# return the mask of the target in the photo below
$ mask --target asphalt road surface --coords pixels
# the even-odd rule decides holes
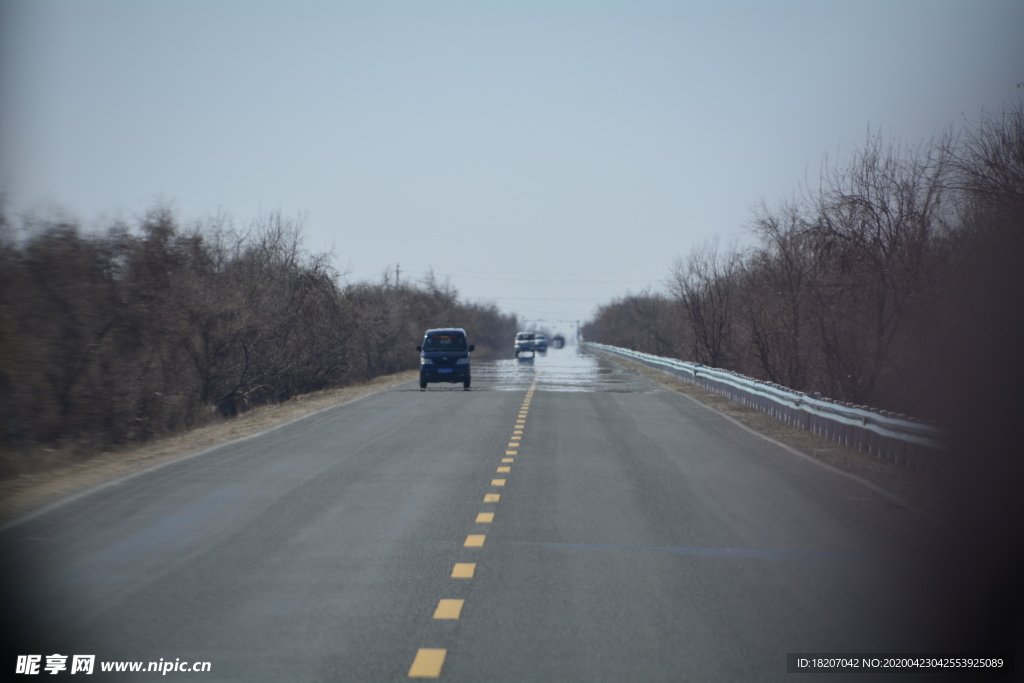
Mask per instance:
[[[48,655],[66,655],[69,681],[72,655],[95,655],[93,680],[286,681],[394,681],[437,674],[447,681],[567,681],[800,680],[807,674],[786,674],[786,653],[922,651],[919,551],[929,523],[853,480],[773,444],[685,397],[610,363],[566,348],[532,360],[477,363],[471,392],[458,385],[404,385],[91,491],[0,530],[0,563],[8,617],[18,624],[20,653],[42,655],[40,678]],[[210,662],[209,672],[102,673],[102,662]]]

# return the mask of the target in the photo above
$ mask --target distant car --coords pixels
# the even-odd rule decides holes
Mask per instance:
[[[422,345],[417,345],[416,350],[420,352],[420,388],[424,391],[429,383],[457,383],[462,382],[465,390],[469,389],[471,384],[470,363],[470,354],[474,349],[474,345],[468,344],[465,330],[461,328],[439,328],[426,330]]]
[[[538,351],[545,352],[547,351],[548,343],[545,335],[541,334],[535,334],[535,349]]]
[[[535,334],[528,332],[519,332],[516,336],[514,345],[516,358],[521,354],[528,351],[532,353],[536,352]]]

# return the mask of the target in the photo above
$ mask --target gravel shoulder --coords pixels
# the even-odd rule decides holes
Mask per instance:
[[[657,382],[665,387],[687,395],[759,433],[784,444],[807,456],[847,473],[861,478],[901,500],[909,507],[934,515],[941,506],[944,494],[943,479],[938,466],[929,472],[920,472],[878,458],[786,424],[760,411],[668,374],[612,355],[591,351]]]
[[[19,475],[0,481],[0,524],[6,524],[43,506],[114,479],[215,446],[264,431],[307,415],[415,380],[419,371],[413,370],[377,378],[366,383],[302,395],[282,404],[258,407],[230,420],[219,421],[169,437],[85,458],[55,451],[42,451],[29,456],[7,453],[3,457],[16,461],[7,463],[6,471],[26,470]],[[25,462],[26,457],[33,459],[30,464]]]

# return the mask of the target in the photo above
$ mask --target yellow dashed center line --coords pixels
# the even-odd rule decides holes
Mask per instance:
[[[461,599],[441,599],[434,613],[433,619],[458,619],[465,601]]]
[[[473,578],[476,564],[474,563],[455,563],[451,576],[453,578]]]
[[[420,648],[408,673],[409,677],[437,678],[440,674],[446,655],[446,649],[442,649]]]
[[[439,678],[448,650],[440,648],[419,648],[408,673],[408,677],[431,678]],[[514,431],[507,448],[518,449],[526,419],[538,380],[536,376],[526,394],[518,414]],[[465,601],[461,599],[440,599],[434,613],[434,619],[459,619]],[[461,579],[470,579],[474,577],[476,563],[455,563],[450,577]],[[486,534],[468,534],[464,543],[465,547],[483,547],[486,538]],[[481,512],[476,515],[475,523],[493,523],[495,512]],[[500,493],[486,493],[483,499],[483,503],[497,503],[500,499]],[[507,479],[491,479],[491,486],[504,487]],[[506,465],[497,468],[498,473],[510,473],[511,467]],[[518,450],[506,450],[505,456],[517,455]],[[514,459],[506,456],[501,462],[512,463]]]

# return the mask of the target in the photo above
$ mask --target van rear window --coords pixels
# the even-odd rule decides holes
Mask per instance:
[[[450,335],[448,336],[427,336],[424,341],[423,348],[424,351],[465,351],[467,346],[465,336],[458,336]]]

